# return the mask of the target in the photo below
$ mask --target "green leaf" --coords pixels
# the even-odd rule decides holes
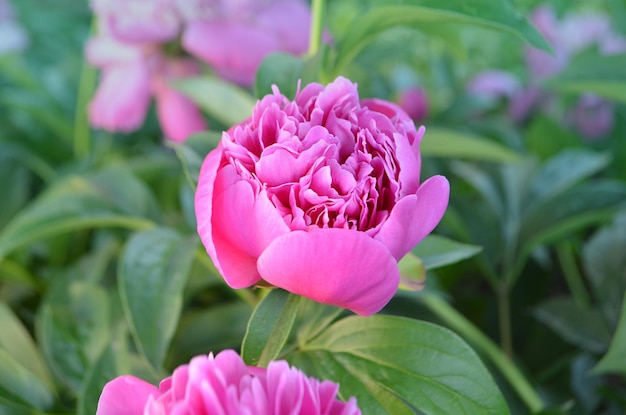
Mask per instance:
[[[600,353],[605,351],[610,340],[610,332],[600,312],[596,310],[581,307],[572,298],[554,298],[544,302],[538,307],[536,307],[533,313],[535,317],[553,330],[566,341],[594,353]]]
[[[530,153],[537,156],[541,159],[544,160],[556,155],[564,149],[569,148],[579,148],[584,146],[582,140],[574,133],[566,130],[557,122],[546,116],[540,115],[535,115],[525,132],[524,141]],[[545,138],[550,136],[550,140]]]
[[[607,56],[601,55],[598,50],[591,50],[577,56],[567,67],[564,71],[559,73],[558,77],[553,78],[545,82],[547,86],[559,91],[575,93],[592,93],[610,99],[626,103],[626,71],[623,70],[626,66],[626,54],[620,54]]]
[[[365,318],[349,317],[337,322],[308,344],[302,345],[299,351],[290,356],[291,362],[312,376],[332,380],[341,384],[340,395],[343,400],[355,395],[365,415],[384,414],[401,415],[419,413],[431,415],[440,414],[509,414],[508,407],[491,376],[473,350],[461,339],[449,330],[433,324],[401,317],[377,315]]]
[[[54,387],[51,376],[40,351],[37,347],[27,330],[20,321],[6,304],[0,302],[0,327],[2,327],[2,336],[0,336],[0,348],[6,351],[16,362],[35,375],[52,391]]]
[[[545,199],[533,207],[532,211],[526,213],[521,229],[520,242],[534,246],[556,240],[574,231],[612,216],[619,203],[623,202],[626,198],[626,187],[622,182],[603,180],[602,181],[588,182],[578,185],[561,193],[556,197]]]
[[[434,235],[429,235],[412,250],[413,254],[417,255],[422,261],[426,269],[429,270],[448,265],[464,260],[480,253],[482,249],[480,246],[465,244],[451,240],[442,236]]]
[[[410,251],[400,260],[398,264],[400,271],[400,284],[398,288],[411,291],[418,291],[424,289],[426,278],[426,269],[421,259]]]
[[[626,212],[621,212],[610,226],[606,226],[594,234],[583,247],[583,263],[594,294],[608,321],[613,325],[617,324],[622,306],[622,296],[626,289]]]
[[[343,33],[336,41],[337,58],[332,73],[340,73],[346,65],[352,61],[357,54],[381,32],[392,27],[400,25],[418,25],[422,23],[437,23],[472,24],[502,31],[507,32],[527,41],[534,46],[544,50],[550,50],[549,45],[527,19],[513,9],[508,1],[476,0],[469,2],[462,0],[377,0],[370,2],[370,7],[360,14],[356,14],[348,24],[350,30]]]
[[[96,413],[97,406],[99,398],[106,383],[118,376],[130,373],[130,365],[128,353],[128,348],[126,340],[127,334],[127,330],[120,330],[117,336],[107,346],[102,353],[90,368],[85,377],[82,389],[78,398],[77,409],[77,415],[92,415]]]
[[[94,227],[114,227],[119,226],[140,229],[153,226],[153,222],[147,218],[158,219],[157,203],[145,185],[124,169],[111,168],[92,175],[81,176],[73,175],[59,181],[33,201],[0,232],[0,258],[17,248],[42,239],[71,231]]]
[[[619,321],[608,351],[593,369],[593,373],[621,373],[622,375],[626,375],[626,295],[622,304],[622,309]]]
[[[198,77],[180,79],[173,82],[173,86],[188,96],[204,110],[226,126],[230,126],[241,122],[251,116],[255,101],[249,93],[235,85],[214,77],[204,76]]]
[[[197,311],[188,311],[183,314],[177,331],[171,345],[167,366],[171,367],[188,362],[193,357],[200,354],[206,354],[211,351],[216,352],[226,349],[235,349],[239,348],[246,331],[246,327],[253,309],[247,304],[242,302],[221,304]]]
[[[278,356],[289,337],[290,332],[295,320],[301,297],[279,289],[272,289],[262,301],[256,307],[249,321],[242,346],[242,357],[247,365],[264,367]]]
[[[545,162],[534,176],[531,186],[531,190],[534,202],[542,199],[551,197],[571,187],[578,182],[595,174],[607,166],[611,160],[608,154],[601,154],[589,151],[574,149],[569,149],[561,152]]]
[[[110,335],[110,311],[109,298],[105,290],[98,286],[87,282],[65,277],[56,280],[44,299],[37,313],[36,327],[37,339],[55,377],[77,394],[81,388],[83,380],[88,369],[106,346]]]
[[[126,244],[118,266],[118,283],[125,314],[138,347],[156,371],[161,369],[168,347],[177,325],[182,307],[183,291],[187,281],[196,251],[197,239],[184,237],[172,230],[164,228],[158,228],[136,233]]]
[[[284,53],[275,53],[267,56],[262,62],[256,74],[255,89],[257,97],[261,97],[272,92],[272,85],[278,86],[282,94],[291,99],[294,97],[298,86],[298,81],[302,79],[302,75],[304,70],[304,61],[292,55]]]
[[[36,408],[41,410],[45,410],[51,406],[54,400],[51,392],[43,381],[15,360],[4,350],[0,348],[0,402],[5,400],[32,408]]]
[[[505,163],[516,162],[520,161],[520,156],[507,148],[499,144],[487,139],[451,130],[440,128],[432,127],[427,129],[423,139],[420,145],[421,154],[425,156],[437,157],[458,158]]]

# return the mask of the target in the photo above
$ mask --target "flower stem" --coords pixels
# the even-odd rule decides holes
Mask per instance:
[[[311,57],[317,54],[320,48],[321,42],[323,24],[324,4],[324,0],[312,0],[312,11],[310,32],[309,39],[309,49],[306,56]]]
[[[544,406],[542,400],[518,368],[508,356],[490,339],[461,314],[439,296],[433,294],[425,293],[419,297],[423,304],[427,307],[445,323],[449,327],[463,337],[476,348],[479,353],[488,358],[510,384],[522,400],[533,413],[540,412]]]
[[[584,284],[582,276],[577,266],[573,247],[571,243],[566,241],[557,245],[557,254],[567,283],[575,301],[579,306],[586,307],[590,307],[591,301]]]
[[[498,316],[499,323],[500,343],[503,350],[509,358],[513,358],[513,348],[511,324],[510,299],[510,290],[507,282],[503,281],[498,285],[497,290]]]
[[[97,74],[95,68],[91,67],[88,62],[84,58],[79,82],[76,112],[74,122],[73,140],[74,142],[74,156],[77,158],[84,157],[89,154],[91,145],[90,139],[90,129],[87,111],[88,103],[95,88],[96,78]],[[92,21],[92,27],[95,25]]]

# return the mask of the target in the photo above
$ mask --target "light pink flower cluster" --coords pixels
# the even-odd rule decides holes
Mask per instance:
[[[401,92],[398,99],[398,103],[403,110],[408,114],[410,118],[417,122],[422,121],[428,116],[429,108],[429,102],[427,94],[425,90],[419,87],[410,87]]]
[[[554,102],[554,96],[542,90],[538,83],[563,71],[575,56],[585,49],[595,45],[601,54],[608,55],[626,52],[626,38],[613,30],[608,16],[594,12],[572,12],[565,15],[562,20],[558,20],[553,9],[548,4],[536,8],[530,19],[553,47],[554,55],[531,47],[526,47],[525,58],[530,78],[529,84],[525,89],[515,76],[504,71],[491,70],[480,73],[468,83],[468,90],[471,94],[495,97],[505,97],[510,100],[509,114],[514,121],[518,122],[524,120],[536,109],[540,107],[549,112]],[[565,121],[587,138],[595,138],[603,136],[610,132],[614,123],[614,107],[611,102],[589,94],[583,94],[565,117]]]
[[[441,220],[448,203],[449,183],[443,176],[434,176],[420,184],[421,158],[419,148],[424,129],[417,130],[408,115],[398,105],[378,99],[359,100],[356,84],[340,77],[326,87],[316,83],[305,86],[291,102],[274,87],[274,94],[266,96],[258,102],[251,117],[222,135],[221,144],[205,158],[199,178],[195,201],[198,232],[215,265],[231,288],[241,288],[265,282],[319,302],[347,308],[362,315],[378,312],[392,297],[398,288],[400,275],[397,262],[431,231]]]
[[[23,28],[16,19],[9,0],[0,0],[0,56],[12,52],[23,50],[28,44],[28,36]]]
[[[207,128],[198,107],[169,84],[171,80],[199,75],[200,69],[197,58],[208,64],[223,78],[248,86],[252,84],[255,72],[264,56],[271,52],[284,51],[297,54],[307,49],[310,14],[307,5],[300,0],[92,0],[92,7],[98,18],[98,34],[87,43],[87,60],[102,70],[101,82],[88,110],[92,126],[112,131],[131,132],[143,124],[152,96],[156,99],[158,116],[166,137],[175,141],[184,141],[190,134]],[[183,51],[193,56],[185,57]]]
[[[99,400],[96,415],[183,415],[187,414],[258,415],[361,415],[355,397],[346,402],[337,400],[338,385],[329,381],[320,381],[309,377],[283,360],[271,362],[267,369],[246,366],[240,356],[232,350],[225,350],[216,355],[198,356],[192,359],[189,364],[178,367],[170,378],[163,379],[158,388],[140,379],[130,376],[117,377],[105,386]]]

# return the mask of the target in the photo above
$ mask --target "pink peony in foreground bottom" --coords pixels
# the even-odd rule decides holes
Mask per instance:
[[[436,227],[446,210],[450,186],[444,176],[434,176],[420,184],[421,158],[419,148],[424,129],[417,130],[412,120],[397,104],[377,99],[359,99],[356,85],[345,78],[340,77],[326,86],[314,83],[299,91],[292,102],[277,90],[258,101],[249,119],[225,132],[218,147],[207,156],[201,170],[195,198],[195,207],[199,235],[216,267],[231,287],[242,288],[265,282],[322,303],[343,307],[362,315],[377,313],[392,298],[398,288],[400,279],[398,261]]]
[[[266,369],[246,366],[240,356],[232,350],[226,350],[215,355],[193,357],[189,364],[178,367],[171,376],[160,383],[159,388],[132,376],[121,376],[106,384],[98,403],[97,415],[267,415],[361,415],[355,397],[344,403],[337,399],[338,385],[329,381],[319,381],[290,366],[284,361],[272,361]]]

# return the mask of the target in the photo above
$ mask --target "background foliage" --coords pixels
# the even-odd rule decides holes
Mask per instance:
[[[31,42],[27,49],[0,58],[0,414],[93,414],[104,382],[127,372],[155,382],[196,354],[231,348],[240,349],[247,362],[262,365],[275,358],[286,358],[310,374],[341,382],[341,397],[356,395],[365,413],[623,414],[626,407],[626,113],[626,54],[602,57],[590,49],[575,57],[562,74],[540,85],[564,106],[586,91],[614,101],[612,130],[593,141],[552,113],[537,111],[519,124],[508,118],[505,99],[486,100],[467,92],[467,84],[476,73],[489,68],[505,69],[526,83],[531,81],[522,56],[526,47],[551,48],[526,18],[540,1],[446,0],[345,0],[328,2],[324,18],[334,43],[307,57],[270,55],[259,69],[255,87],[245,91],[208,74],[176,85],[202,106],[211,128],[180,145],[163,141],[153,113],[141,131],[123,136],[89,129],[85,109],[95,87],[97,73],[83,61],[83,47],[93,22],[87,2],[59,0],[44,8],[37,0],[13,1]],[[429,110],[423,147],[425,177],[444,171],[452,185],[452,201],[440,227],[400,263],[406,286],[426,286],[422,291],[400,291],[380,315],[364,319],[267,289],[232,290],[227,287],[202,248],[194,228],[193,195],[201,161],[219,139],[221,130],[245,118],[256,99],[277,83],[287,96],[295,94],[296,80],[328,82],[341,73],[359,84],[360,95],[396,101],[407,88],[417,86],[427,91]],[[626,28],[626,3],[618,0],[582,1],[552,0],[558,15],[589,9],[606,14],[617,31]]]

